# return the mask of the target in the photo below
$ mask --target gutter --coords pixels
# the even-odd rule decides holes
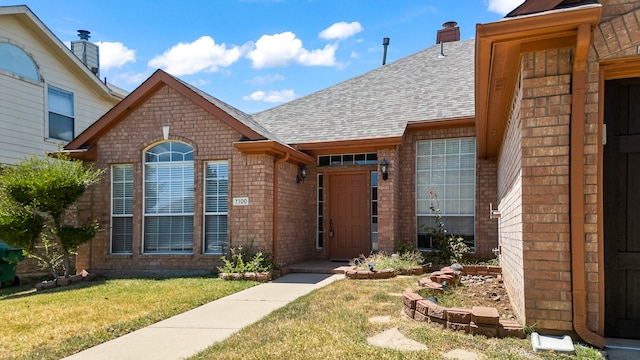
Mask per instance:
[[[576,332],[584,341],[599,348],[603,348],[607,342],[604,338],[588,329],[586,324],[587,314],[587,299],[585,261],[585,244],[584,189],[584,151],[586,87],[586,65],[589,47],[592,37],[591,26],[584,22],[578,28],[575,59],[573,64],[571,126],[570,145],[570,192],[571,260],[573,325]]]
[[[279,165],[288,161],[290,157],[290,153],[286,152],[283,157],[274,161],[274,171],[273,188],[274,186],[273,195],[273,234],[272,249],[273,259],[275,263],[277,261],[278,237],[278,188],[279,180],[278,167]]]

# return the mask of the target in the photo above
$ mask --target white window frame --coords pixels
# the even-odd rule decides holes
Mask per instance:
[[[116,164],[111,166],[111,210],[110,253],[116,255],[127,255],[132,254],[133,238],[133,218],[134,178],[134,171],[133,164]],[[130,222],[123,225],[129,228],[119,236],[127,237],[123,240],[123,250],[119,251],[114,251],[114,224],[117,219],[124,219]],[[125,172],[121,180],[117,179],[117,174],[120,170]],[[123,187],[120,191],[116,188],[120,186]],[[116,202],[123,202],[119,205],[116,205]],[[116,196],[117,192],[123,196]]]
[[[157,143],[147,148],[143,153],[144,172],[143,176],[144,180],[143,195],[143,219],[142,234],[143,238],[142,251],[145,254],[193,254],[194,196],[194,163],[193,159],[194,149],[188,144],[176,141],[168,141]],[[150,181],[148,177],[150,168],[168,168],[170,175],[173,169],[191,169],[190,177],[185,178],[185,171],[182,171],[182,187],[180,190],[182,197],[180,198],[182,211],[161,211],[159,206],[155,211],[150,211],[149,202],[151,198],[148,195],[148,186],[153,183],[157,184],[159,181]],[[151,238],[147,228],[152,218],[163,218],[170,222],[170,226],[174,225],[173,220],[182,218],[182,226],[187,225],[190,219],[191,238],[184,238],[184,231],[182,235],[183,239],[181,249],[174,249],[173,244],[170,239],[168,250],[160,247],[160,240],[156,240],[156,247],[150,248]],[[165,152],[158,156],[169,156],[169,161],[160,160],[158,161],[147,161],[147,155],[150,151],[159,146],[163,146],[168,145],[170,150]],[[190,148],[191,152],[179,153],[172,150],[174,144],[184,145]],[[166,197],[156,197],[156,199],[165,200],[164,207],[174,208],[174,201],[166,202]],[[179,156],[183,156],[183,161],[177,161],[173,159],[174,155]],[[163,182],[171,185],[173,178],[169,175],[169,179]],[[185,211],[185,208],[189,208],[188,198],[191,198],[190,205],[191,211]],[[161,201],[156,201],[156,205],[160,205]],[[185,156],[191,160],[184,160]],[[191,196],[185,196],[185,192],[189,194]]]
[[[47,116],[46,137],[49,139],[70,142],[75,136],[76,130],[75,107],[75,96],[73,92],[49,85],[47,87]],[[52,136],[51,132],[52,128],[51,124],[52,120],[52,114],[62,117],[71,121],[71,136],[67,138]],[[62,97],[67,96],[70,100],[70,104],[66,104],[67,108],[56,106],[55,101],[52,101],[51,93],[57,93]]]
[[[420,250],[432,250],[432,247],[420,245],[420,236],[426,236],[427,232],[421,228],[421,218],[431,218],[435,219],[436,213],[430,209],[431,204],[435,204],[436,198],[432,196],[432,190],[436,194],[441,217],[448,231],[455,235],[471,235],[472,239],[464,238],[474,253],[476,232],[475,225],[476,163],[475,137],[466,137],[462,138],[450,138],[418,141],[416,145],[416,217],[417,233],[416,244]],[[444,153],[420,155],[420,147],[428,145],[433,149],[434,144],[444,146]],[[459,234],[454,219],[471,226],[473,234]],[[462,152],[463,143],[471,151]],[[452,151],[457,147],[457,152]],[[470,178],[473,183],[468,183]]]
[[[209,161],[205,162],[204,171],[204,195],[203,244],[203,253],[207,254],[220,255],[225,255],[229,245],[228,241],[229,229],[228,223],[229,219],[228,208],[229,210],[229,166],[227,160],[217,160],[215,161]],[[212,216],[224,218],[226,230],[224,241],[215,240],[216,245],[214,250],[209,250],[209,241],[213,239],[208,239],[207,219]],[[208,169],[210,165],[216,165],[220,171],[220,167],[223,166],[224,176],[220,177],[208,177]],[[210,181],[220,182],[221,180],[226,182],[226,188],[222,189],[219,187],[215,194],[209,194],[209,189]],[[216,206],[216,210],[210,210],[209,205],[209,199],[217,199],[217,204],[224,204],[224,206]]]

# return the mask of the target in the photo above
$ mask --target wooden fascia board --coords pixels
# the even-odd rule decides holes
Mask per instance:
[[[493,23],[476,25],[476,111],[477,151],[480,158],[497,157],[502,140],[520,65],[519,59],[522,53],[529,51],[539,51],[576,45],[577,28],[585,23],[594,28],[600,19],[601,5],[593,5],[542,14],[509,19]]]
[[[335,141],[304,143],[298,143],[293,145],[297,149],[306,151],[316,155],[361,152],[374,152],[381,148],[389,148],[394,147],[402,143],[402,136],[393,137],[353,140]]]
[[[234,142],[233,145],[244,154],[264,154],[276,157],[284,157],[289,153],[288,162],[310,164],[314,162],[314,158],[298,150],[282,144],[273,140],[260,140],[256,141],[244,141]]]
[[[95,161],[97,158],[97,146],[93,146],[88,148],[83,149],[71,150],[64,150],[53,152],[46,153],[48,157],[56,158],[62,155],[68,155],[71,159],[87,161]]]
[[[564,31],[577,31],[578,26],[584,23],[590,23],[594,28],[599,21],[602,7],[597,4],[575,8],[570,8],[531,15],[527,15],[515,18],[504,19],[493,23],[483,24],[478,24],[476,30],[477,38],[489,38],[492,42],[505,41],[511,41],[521,39],[525,39],[546,34],[555,34]]]
[[[76,149],[86,145],[94,145],[100,137],[127,115],[150,97],[157,91],[164,86],[169,86],[173,89],[210,113],[243,135],[251,139],[264,139],[264,137],[248,127],[227,113],[204,98],[182,83],[163,71],[157,70],[154,74],[124,99],[105,114],[95,123],[68,144],[64,149]]]
[[[87,145],[95,145],[100,137],[141,104],[150,97],[164,85],[164,82],[160,81],[156,78],[157,72],[140,85],[137,89],[111,109],[99,119],[64,147],[66,150],[77,149]]]
[[[411,131],[425,131],[435,130],[456,128],[471,127],[475,126],[475,117],[462,117],[464,118],[444,119],[432,121],[419,121],[407,123],[406,132]]]

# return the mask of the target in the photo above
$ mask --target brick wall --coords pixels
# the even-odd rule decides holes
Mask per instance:
[[[378,163],[385,159],[389,165],[389,175],[387,181],[383,180],[381,174],[378,175],[378,233],[379,251],[389,254],[394,252],[396,243],[397,243],[400,229],[398,225],[399,219],[398,215],[400,207],[399,194],[401,191],[398,185],[401,181],[401,168],[397,150],[393,149],[382,149],[377,151]]]
[[[571,262],[569,207],[569,140],[571,116],[571,49],[562,49],[550,51],[526,54],[523,61],[522,100],[520,108],[522,139],[522,186],[522,250],[524,274],[524,289],[526,321],[543,329],[572,331]]]
[[[398,196],[400,205],[397,210],[397,220],[398,236],[397,241],[406,241],[415,244],[417,235],[415,194],[416,184],[416,142],[423,140],[429,140],[446,138],[475,137],[475,128],[455,128],[419,131],[412,131],[405,134],[402,144],[399,149],[400,171],[397,188],[399,192]],[[485,260],[493,257],[492,249],[496,248],[498,244],[497,227],[497,222],[489,218],[490,203],[497,203],[496,191],[497,179],[496,175],[497,167],[496,161],[492,159],[476,159],[476,253],[467,255],[468,260]]]
[[[520,114],[520,109],[523,93],[521,83],[518,83],[510,115],[499,156],[497,175],[497,185],[498,209],[501,214],[499,221],[500,247],[501,248],[500,263],[503,269],[504,283],[509,295],[514,311],[522,323],[526,323],[524,284],[523,235],[522,212],[522,134]]]
[[[204,162],[212,160],[227,160],[229,164],[230,191],[229,198],[249,196],[249,206],[229,206],[229,247],[252,244],[257,249],[272,253],[273,223],[273,200],[274,158],[267,155],[245,155],[233,148],[233,142],[238,141],[241,135],[206,111],[192,103],[169,87],[165,86],[156,92],[139,107],[135,109],[99,140],[96,166],[106,168],[113,164],[129,163],[134,165],[134,210],[133,253],[129,255],[110,255],[110,231],[100,232],[92,242],[81,247],[77,260],[77,268],[97,271],[150,270],[214,270],[220,263],[218,255],[202,254],[203,238],[203,218]],[[194,249],[193,254],[158,255],[142,253],[143,150],[163,140],[162,126],[170,126],[169,140],[182,141],[194,147]],[[314,187],[313,183],[306,183],[295,186],[296,165],[286,163],[280,165],[279,222],[279,252],[287,262],[305,258],[303,254],[313,243],[314,233],[303,225],[308,221],[314,192],[304,196],[304,187]],[[108,169],[105,179],[86,194],[79,206],[88,217],[95,218],[108,229],[110,221],[110,174]]]
[[[311,165],[306,179],[302,182],[296,184],[296,177],[298,173],[298,164],[285,163],[278,165],[278,206],[277,211],[278,217],[277,260],[279,264],[292,264],[315,258],[315,247],[317,212],[315,211],[316,205],[316,198],[317,176],[315,176],[315,166]]]

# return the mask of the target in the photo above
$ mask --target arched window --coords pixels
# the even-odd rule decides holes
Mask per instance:
[[[18,47],[8,42],[0,42],[0,69],[8,72],[19,77],[39,82],[40,78],[36,64],[28,54]]]
[[[145,152],[144,234],[144,253],[193,253],[194,177],[193,147],[180,142],[165,142],[154,146]]]

